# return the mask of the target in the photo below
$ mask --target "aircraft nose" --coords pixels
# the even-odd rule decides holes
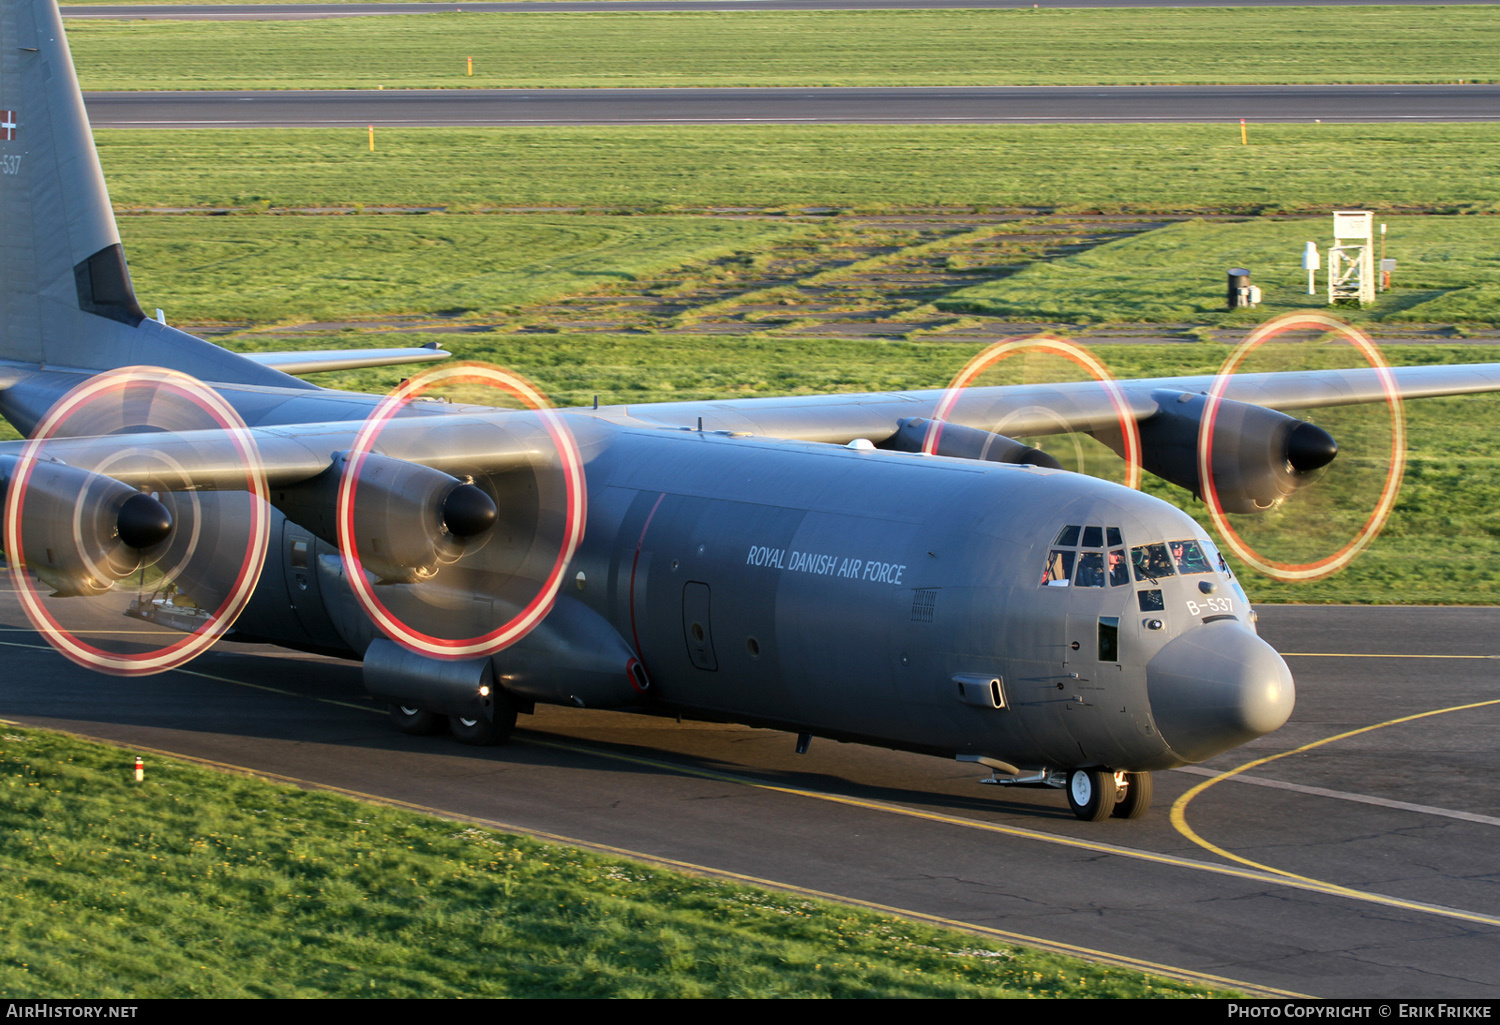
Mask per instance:
[[[1162,737],[1177,755],[1191,762],[1201,761],[1279,728],[1289,717],[1295,701],[1295,686],[1288,667],[1277,652],[1247,627],[1236,621],[1225,620],[1196,626],[1169,642],[1147,664],[1147,684],[1152,713]]]

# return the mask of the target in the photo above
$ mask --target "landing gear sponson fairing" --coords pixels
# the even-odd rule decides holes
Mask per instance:
[[[228,607],[210,593],[211,567],[165,574],[166,554],[217,543],[252,587],[229,636],[363,659],[366,683],[408,733],[447,729],[470,743],[500,740],[535,702],[676,713],[848,740],[980,762],[998,783],[1062,786],[1079,817],[1138,816],[1150,803],[1151,771],[1205,759],[1279,727],[1293,708],[1293,680],[1280,656],[1256,636],[1251,608],[1206,533],[1182,512],[1135,490],[1046,466],[1047,457],[987,431],[1002,420],[1020,436],[1068,427],[1122,445],[1122,415],[1139,427],[1141,466],[1195,492],[1202,490],[1195,453],[1209,378],[1125,381],[1117,403],[1094,383],[976,389],[949,416],[933,454],[921,454],[940,393],[849,395],[567,410],[554,422],[534,413],[416,401],[399,409],[362,459],[348,455],[380,397],[330,392],[288,375],[317,369],[440,358],[433,350],[238,356],[144,316],[133,291],[57,11],[51,0],[3,0],[0,153],[0,410],[20,431],[55,434],[39,454],[1,445],[11,563],[54,590],[48,609],[151,578],[158,597],[134,603],[129,614],[191,630]],[[1239,377],[1219,411],[1212,475],[1225,506],[1262,509],[1292,494],[1335,455],[1333,439],[1284,411],[1384,399],[1378,374],[1359,370]],[[205,382],[252,428],[272,507],[248,535],[267,555],[259,579],[225,540],[252,503],[232,430],[153,420],[173,378],[142,376],[108,428],[62,431],[46,414],[79,385],[106,370],[140,366],[165,367]],[[1500,389],[1500,364],[1397,370],[1406,398]],[[524,624],[499,650],[443,648],[503,622]],[[422,641],[397,643],[373,620],[358,583]],[[585,489],[559,482],[559,422],[575,443]],[[356,582],[338,546],[342,515],[363,560]],[[359,506],[340,507],[344,475],[354,473]]]

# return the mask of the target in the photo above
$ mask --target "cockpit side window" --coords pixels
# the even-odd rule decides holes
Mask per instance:
[[[1041,582],[1043,586],[1068,586],[1071,579],[1076,553],[1072,551],[1053,550],[1049,556],[1047,566],[1043,574]]]
[[[1200,543],[1211,565],[1215,566],[1220,573],[1227,577],[1236,594],[1247,607],[1250,603],[1248,597],[1222,554],[1211,541],[1204,540]]]

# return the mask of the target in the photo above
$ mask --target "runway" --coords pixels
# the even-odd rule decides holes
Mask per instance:
[[[1282,754],[1190,797],[1174,825],[1172,805],[1214,775],[1201,768],[1158,773],[1156,808],[1143,820],[1083,824],[1071,816],[1060,792],[982,788],[973,766],[821,740],[797,757],[793,737],[775,731],[545,707],[503,748],[472,750],[442,738],[401,737],[363,695],[356,665],[224,644],[186,670],[131,682],[91,675],[38,646],[7,591],[0,598],[8,672],[0,718],[117,741],[135,750],[168,751],[489,822],[967,925],[976,929],[1276,991],[1331,997],[1500,997],[1500,900],[1493,853],[1500,822],[1500,755],[1493,741],[1500,718],[1500,608],[1262,607],[1261,633],[1287,655],[1300,686],[1297,710],[1285,728],[1209,764],[1217,772]]]
[[[1256,122],[1463,122],[1500,120],[1500,85],[1454,85],[1029,87],[428,90],[327,90],[256,92],[97,92],[85,94],[90,119],[95,128],[152,128],[376,126],[439,126],[454,127],[567,125],[888,123],[897,124],[998,124],[1247,121]]]
[[[225,20],[291,20],[462,11],[478,13],[643,13],[669,11],[1013,9],[1037,6],[1025,0],[554,0],[538,2],[442,3],[402,3],[190,5],[76,5],[60,7],[64,18],[102,19]],[[1374,0],[1117,0],[1048,0],[1046,8],[1127,8],[1369,6]],[[1380,6],[1410,6],[1493,5],[1494,0],[1444,0],[1436,5],[1419,0],[1380,0]]]

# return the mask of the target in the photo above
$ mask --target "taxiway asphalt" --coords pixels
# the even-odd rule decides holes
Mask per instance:
[[[524,719],[512,745],[488,750],[397,734],[363,694],[355,664],[224,644],[185,670],[128,682],[77,670],[39,643],[7,591],[0,598],[7,669],[0,718],[105,739],[138,750],[178,753],[521,830],[879,905],[987,931],[1287,992],[1330,997],[1500,997],[1500,896],[1493,854],[1500,824],[1500,608],[1262,606],[1262,634],[1286,654],[1299,683],[1297,710],[1284,729],[1200,767],[1157,773],[1157,806],[1142,820],[1085,824],[1073,819],[1060,792],[982,787],[972,765],[814,739],[808,755],[794,754],[794,737],[771,730],[550,707]],[[1180,808],[1184,831],[1173,824],[1173,803],[1220,772],[1277,754],[1243,774],[1212,784]]]
[[[1253,122],[1459,122],[1500,120],[1500,84],[1466,85],[1128,86],[1026,87],[421,90],[324,90],[255,92],[93,92],[85,95],[90,121],[97,128],[317,127],[322,126],[445,126],[452,127],[569,125],[895,123],[904,124],[990,124],[1249,121]]]

